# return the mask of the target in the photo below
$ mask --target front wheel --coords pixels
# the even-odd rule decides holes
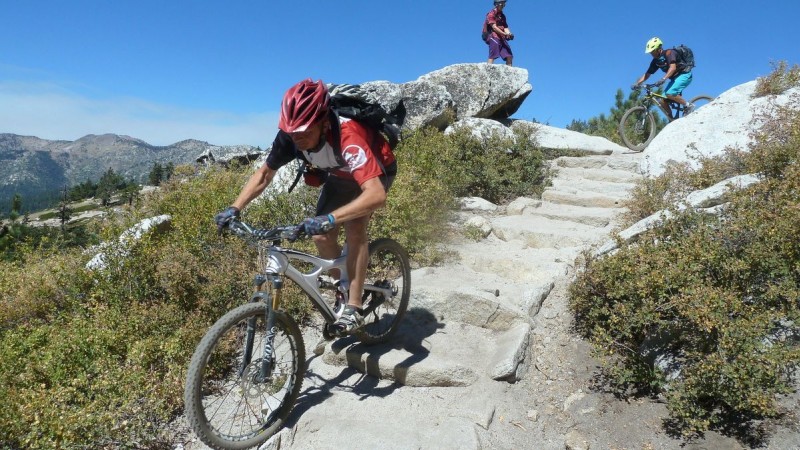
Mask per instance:
[[[394,240],[388,239],[379,239],[369,244],[369,259],[365,282],[363,305],[365,325],[357,331],[358,340],[366,344],[373,344],[387,341],[396,333],[400,323],[407,309],[409,300],[411,283],[409,258],[404,248]],[[389,292],[388,296],[383,293]]]
[[[656,134],[656,124],[655,119],[646,106],[636,106],[627,110],[623,115],[618,128],[621,139],[628,148],[634,151],[640,152],[652,141]]]
[[[266,329],[269,310],[264,303],[256,302],[240,306],[228,312],[214,324],[200,342],[190,362],[184,396],[187,420],[199,438],[209,447],[222,450],[235,450],[246,449],[263,443],[282,427],[298,396],[303,379],[305,358],[302,336],[296,323],[282,311],[273,311],[274,325],[271,330]],[[272,356],[272,364],[262,364],[270,348]],[[261,367],[268,367],[266,376],[262,375]],[[269,336],[273,337],[271,345],[267,342]]]

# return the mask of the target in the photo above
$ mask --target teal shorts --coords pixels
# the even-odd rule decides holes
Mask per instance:
[[[681,74],[674,78],[669,80],[665,87],[664,91],[665,95],[672,96],[681,95],[684,89],[691,83],[692,79],[692,72]]]

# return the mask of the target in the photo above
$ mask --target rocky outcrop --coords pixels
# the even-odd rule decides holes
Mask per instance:
[[[121,234],[117,241],[101,243],[97,248],[89,250],[97,251],[94,257],[86,264],[86,268],[92,270],[101,270],[105,269],[110,261],[126,257],[133,246],[146,234],[155,232],[162,233],[166,231],[171,225],[171,215],[161,215],[142,220]]]
[[[413,81],[398,84],[387,81],[372,81],[361,84],[362,88],[369,93],[371,99],[389,111],[394,110],[402,100],[406,110],[406,115],[402,130],[409,131],[424,127],[431,127],[444,130],[457,120],[476,118],[506,119],[517,110],[532,89],[529,83],[527,69],[479,63],[475,64],[457,64],[426,74]],[[215,163],[227,164],[234,160],[241,162],[249,162],[255,160],[265,152],[247,146],[229,147],[210,146],[196,158],[197,162],[206,164]],[[509,134],[506,126],[494,120],[483,122],[502,133]]]
[[[800,86],[775,96],[753,97],[757,81],[751,81],[730,89],[711,102],[686,117],[671,123],[660,132],[644,151],[645,157],[642,161],[642,171],[651,176],[657,176],[663,173],[669,163],[686,163],[695,168],[698,166],[697,156],[711,157],[721,155],[727,147],[747,149],[753,138],[753,133],[763,125],[764,121],[775,116],[776,106],[791,105],[796,108],[800,108]]]
[[[528,81],[528,70],[521,68],[479,63],[480,64],[455,64],[419,77],[417,82],[443,86],[452,99],[455,112],[455,119],[462,119],[471,117],[482,118],[505,119],[514,114],[531,91],[532,87]]]

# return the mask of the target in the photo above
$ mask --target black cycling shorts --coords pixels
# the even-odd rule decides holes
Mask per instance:
[[[362,191],[359,185],[353,180],[347,180],[335,176],[329,175],[323,185],[321,191],[317,204],[315,216],[326,215],[340,207],[349,203],[359,196]],[[398,165],[394,162],[386,168],[386,175],[381,175],[380,180],[388,193],[396,175]]]

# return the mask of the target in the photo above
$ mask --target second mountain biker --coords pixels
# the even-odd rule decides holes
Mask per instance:
[[[636,82],[631,88],[635,89],[659,69],[665,72],[664,77],[655,84],[660,85],[665,84],[664,93],[668,99],[684,106],[684,115],[691,113],[695,108],[693,104],[687,102],[682,96],[682,92],[692,81],[691,67],[682,67],[678,59],[678,52],[674,49],[663,49],[663,43],[660,38],[654,37],[646,43],[645,53],[652,55],[652,60],[647,70]],[[668,102],[662,100],[659,104],[671,122],[674,118]]]

